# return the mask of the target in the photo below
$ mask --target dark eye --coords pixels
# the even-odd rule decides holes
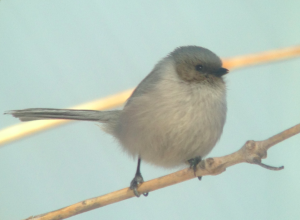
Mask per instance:
[[[200,65],[196,65],[195,69],[198,71],[202,71],[203,69],[203,65],[199,64]]]

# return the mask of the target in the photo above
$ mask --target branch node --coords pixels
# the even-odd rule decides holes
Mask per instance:
[[[247,141],[245,145],[246,145],[247,150],[252,151],[254,150],[256,146],[256,142],[252,140],[248,140],[250,141]]]
[[[213,158],[207,158],[206,161],[208,166],[211,167],[213,166],[214,162],[215,162]]]
[[[244,151],[243,154],[245,158],[246,162],[251,163],[257,163],[258,161],[261,162],[261,159],[265,159],[267,156],[267,149],[266,149],[261,141],[257,141],[249,140],[251,141],[247,141],[242,149],[240,150]],[[244,147],[244,150],[241,150],[243,149]]]
[[[207,158],[199,163],[198,167],[203,170],[205,170],[209,172],[209,174],[213,175],[217,175],[225,171],[226,170],[226,166],[225,168],[224,164],[220,164],[218,160],[215,160],[215,158]]]

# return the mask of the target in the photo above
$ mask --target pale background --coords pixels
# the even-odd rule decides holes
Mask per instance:
[[[198,45],[208,48],[222,57],[230,57],[300,44],[300,1],[253,0],[237,1],[188,0],[180,1],[81,1],[71,0],[28,1],[1,0],[0,5],[0,114],[7,110],[34,107],[64,108],[107,96],[134,87],[149,73],[156,62],[178,46],[187,45]],[[128,186],[135,172],[136,162],[124,154],[114,139],[103,132],[93,122],[75,122],[8,144],[0,149],[0,220],[17,220],[55,210],[89,198],[102,195]],[[195,179],[150,193],[148,197],[133,198],[70,218],[74,220],[119,219],[212,219],[246,220],[275,219],[300,219],[299,201],[300,197],[300,134],[272,148],[265,163],[276,166],[285,165],[285,170],[277,172],[267,170],[255,165],[242,164],[229,168],[223,175],[204,177],[201,183]],[[300,58],[233,71],[225,77],[228,84],[228,115],[223,136],[209,156],[221,156],[236,151],[249,139],[260,140],[265,139],[300,122]],[[142,163],[142,175],[148,180],[173,172]],[[0,115],[0,129],[18,123],[16,118]]]

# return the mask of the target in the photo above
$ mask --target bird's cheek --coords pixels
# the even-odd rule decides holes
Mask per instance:
[[[189,69],[185,67],[180,67],[182,68],[177,68],[177,72],[180,78],[186,81],[192,81],[194,77],[194,76],[193,72]]]

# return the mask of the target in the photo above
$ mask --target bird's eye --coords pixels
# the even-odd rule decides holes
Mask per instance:
[[[199,64],[200,65],[196,65],[195,69],[198,71],[202,71],[203,69],[203,65]]]

